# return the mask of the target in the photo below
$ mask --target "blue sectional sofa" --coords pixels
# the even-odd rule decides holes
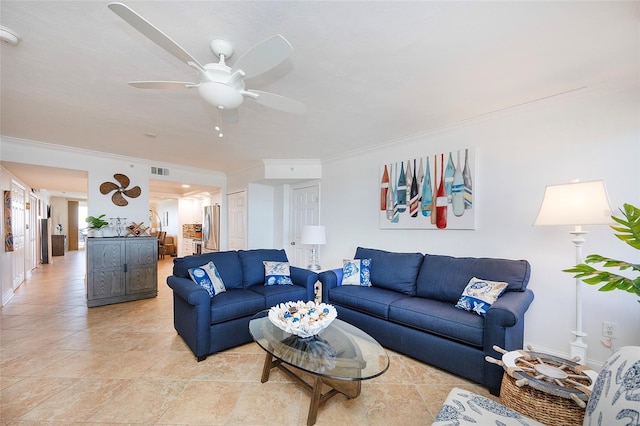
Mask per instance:
[[[317,273],[300,268],[290,267],[290,274],[293,285],[265,285],[265,272],[263,261],[288,262],[285,250],[265,249],[252,250],[227,251],[188,256],[174,259],[173,275],[167,277],[167,284],[173,290],[174,312],[174,327],[195,355],[198,361],[202,361],[210,354],[252,341],[247,324],[253,315],[280,303],[302,300],[307,301],[314,300],[314,286],[317,281]],[[189,269],[199,267],[209,262],[213,261],[227,290],[212,297],[206,290],[190,278]]]
[[[489,258],[458,258],[447,256],[416,253],[397,253],[358,247],[353,259],[370,259],[370,286],[342,285],[343,269],[328,270],[319,274],[323,301],[336,307],[339,318],[365,331],[386,347],[484,385],[495,395],[499,395],[503,368],[485,361],[485,356],[502,357],[492,347],[496,345],[507,350],[523,348],[524,316],[534,297],[533,293],[527,286],[530,275],[530,265],[527,261]],[[484,280],[508,282],[507,290],[490,306],[485,317],[454,307],[472,277]]]

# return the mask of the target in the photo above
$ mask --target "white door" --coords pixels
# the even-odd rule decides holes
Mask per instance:
[[[240,192],[234,193],[227,195],[228,209],[228,246],[229,250],[241,250],[246,248],[246,194],[245,190]]]
[[[11,216],[14,249],[13,254],[13,289],[15,289],[25,280],[25,192],[25,188],[15,182],[12,182],[12,198],[11,202],[12,218]]]
[[[297,186],[292,188],[291,204],[290,237],[291,250],[289,250],[290,255],[289,258],[293,258],[293,266],[305,267],[309,264],[311,251],[312,247],[301,244],[302,231],[305,225],[319,225],[319,187],[317,183]]]

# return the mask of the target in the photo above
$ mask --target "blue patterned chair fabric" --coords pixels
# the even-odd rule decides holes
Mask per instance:
[[[605,363],[595,382],[594,387],[586,408],[583,426],[640,426],[640,346],[628,346],[620,349],[610,356]],[[515,426],[540,425],[540,423],[492,400],[459,388],[453,388],[450,392],[437,415],[433,424],[438,426],[485,425]]]

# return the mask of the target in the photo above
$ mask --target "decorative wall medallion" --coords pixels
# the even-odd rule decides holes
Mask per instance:
[[[129,204],[125,197],[134,198],[141,196],[141,189],[138,185],[130,189],[127,189],[130,183],[130,179],[124,174],[114,174],[114,177],[119,184],[119,185],[113,182],[103,182],[100,186],[100,192],[105,195],[113,191],[115,191],[112,197],[112,202],[118,206],[125,206]]]

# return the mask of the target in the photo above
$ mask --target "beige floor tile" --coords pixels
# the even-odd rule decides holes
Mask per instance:
[[[24,380],[24,377],[2,376],[0,376],[0,391],[4,390],[4,389],[14,385],[15,384],[22,380]],[[1,396],[0,399],[2,399]]]
[[[140,376],[144,378],[167,379],[183,379],[190,380],[207,375],[207,371],[210,367],[206,360],[198,363],[193,355],[190,351],[167,351],[169,352],[159,353],[154,357],[154,363]]]
[[[361,397],[350,399],[341,394],[337,394],[329,399],[326,403],[319,408],[316,421],[316,426],[332,426],[342,424],[346,422],[351,425],[368,425],[365,403],[365,399]],[[300,411],[300,416],[297,424],[301,425],[305,425],[307,421],[310,402],[310,394],[304,391],[301,398]]]
[[[39,374],[44,377],[62,377],[113,378],[126,379],[139,377],[155,363],[154,357],[148,353],[144,352],[89,351],[78,351],[66,358],[63,364],[44,369]]]
[[[203,380],[244,381],[250,381],[252,382],[259,381],[261,375],[263,358],[255,354],[230,353],[225,351],[217,354],[211,355],[205,360],[199,363],[204,368],[200,369],[196,379]]]
[[[300,417],[300,398],[302,390],[299,386],[293,383],[269,382],[263,383],[248,383],[244,385],[231,415],[228,423],[234,425],[297,425]]]
[[[191,381],[181,394],[169,404],[167,409],[157,422],[163,424],[215,425],[224,425],[228,423],[236,404],[240,397],[245,384],[241,383],[218,381]]]
[[[74,333],[74,331],[68,330],[48,330],[44,329],[40,332],[37,330],[31,330],[24,334],[22,337],[14,339],[11,343],[11,348],[18,349],[44,350],[49,349],[62,339]],[[3,335],[7,331],[3,331]]]
[[[62,422],[84,422],[92,415],[131,386],[134,380],[103,379],[80,379],[70,387],[55,394],[23,416],[20,420]]]
[[[33,329],[39,329],[42,325],[42,318],[37,316],[23,315],[0,315],[0,330],[5,331],[10,330]],[[3,337],[0,333],[0,341],[4,341]]]
[[[0,363],[0,371],[3,374],[7,373],[21,377],[31,377],[45,369],[52,366],[56,366],[60,363],[64,363],[66,358],[74,354],[74,351],[66,350],[41,350],[11,349],[3,351]]]
[[[24,415],[44,402],[53,395],[58,393],[68,388],[79,381],[78,379],[66,378],[26,378],[15,383],[3,389],[0,398],[0,420],[17,420]]]
[[[161,416],[175,399],[178,398],[188,384],[188,381],[180,380],[137,379],[132,381],[129,387],[104,404],[98,411],[90,416],[87,420],[95,422],[134,423],[155,424]]]
[[[404,424],[408,425],[413,424],[419,419],[429,418],[429,413],[422,399],[416,390],[414,385],[396,384],[381,384],[368,386],[359,398],[363,398],[363,402],[365,407],[368,425],[399,425]]]

